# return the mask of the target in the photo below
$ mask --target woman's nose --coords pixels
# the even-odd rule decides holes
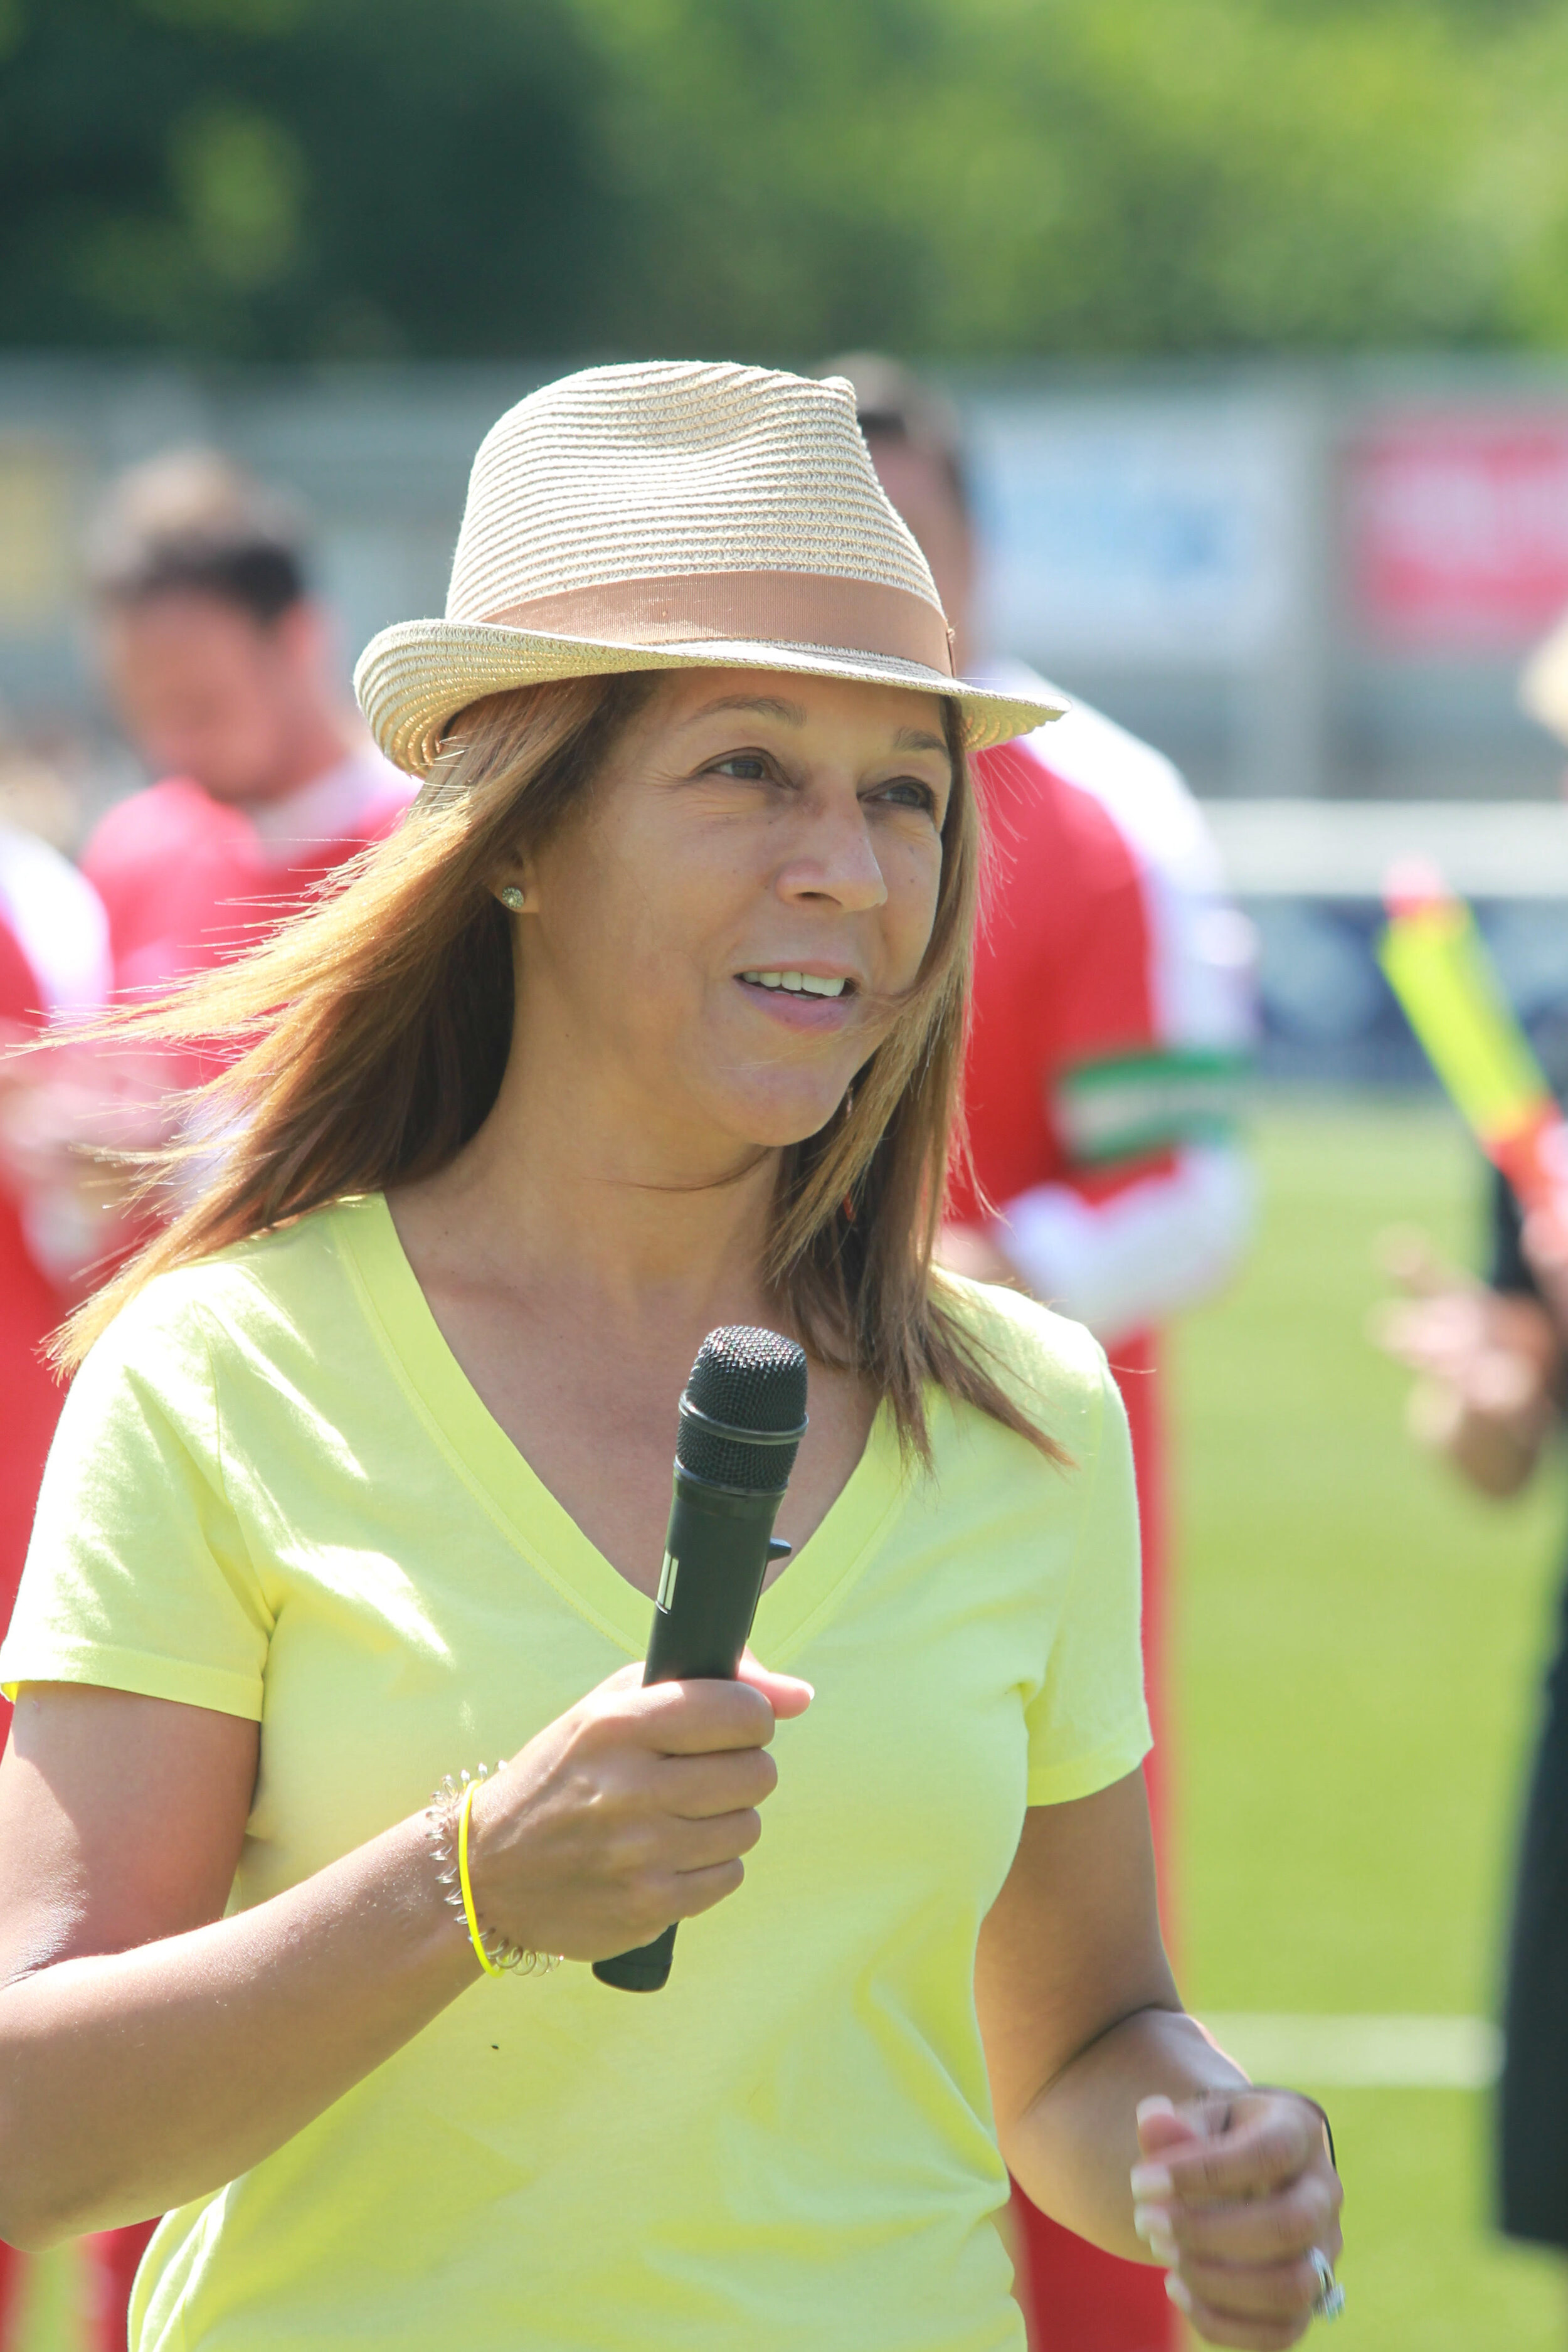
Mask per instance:
[[[820,812],[780,874],[779,885],[784,895],[796,898],[827,898],[847,912],[866,911],[887,902],[888,885],[863,814],[857,808],[854,814]]]

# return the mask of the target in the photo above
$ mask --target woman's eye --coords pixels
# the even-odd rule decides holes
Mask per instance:
[[[762,755],[753,753],[729,755],[712,763],[710,772],[730,776],[738,781],[754,782],[765,780],[769,772],[768,763]]]
[[[880,788],[877,796],[900,807],[914,808],[934,817],[937,808],[937,800],[934,790],[916,778],[900,778]]]

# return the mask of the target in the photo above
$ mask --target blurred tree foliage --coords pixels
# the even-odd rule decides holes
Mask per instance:
[[[626,349],[801,355],[862,340],[926,353],[1110,352],[1475,341],[1568,343],[1568,0],[0,0],[0,340],[13,346],[154,344],[245,357],[558,353]]]

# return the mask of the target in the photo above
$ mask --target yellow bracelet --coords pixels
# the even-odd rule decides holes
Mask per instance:
[[[470,1815],[473,1802],[480,1782],[471,1780],[465,1788],[458,1820],[458,1871],[465,1918],[470,1942],[485,1973],[498,1978],[502,1972],[487,1952],[477,1918],[472,1893],[468,1862],[468,1838]]]
[[[424,1822],[437,1868],[437,1883],[447,1891],[444,1898],[461,1925],[486,1973],[495,1978],[509,1972],[523,1975],[548,1974],[560,1965],[562,1956],[519,1948],[492,1933],[488,1942],[478,1920],[469,1874],[468,1850],[470,1806],[479,1787],[489,1775],[489,1768],[481,1763],[474,1780],[465,1770],[458,1780],[448,1774],[433,1792]]]

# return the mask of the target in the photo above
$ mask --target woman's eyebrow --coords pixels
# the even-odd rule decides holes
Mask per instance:
[[[698,708],[683,724],[691,725],[718,714],[741,713],[772,718],[796,728],[807,724],[808,714],[802,705],[776,698],[737,695],[716,698]],[[921,729],[907,727],[897,731],[890,748],[895,751],[931,751],[946,754],[949,747],[943,736]]]
[[[930,751],[946,754],[949,745],[942,736],[920,729],[906,728],[900,730],[894,740],[893,750],[910,751]]]

